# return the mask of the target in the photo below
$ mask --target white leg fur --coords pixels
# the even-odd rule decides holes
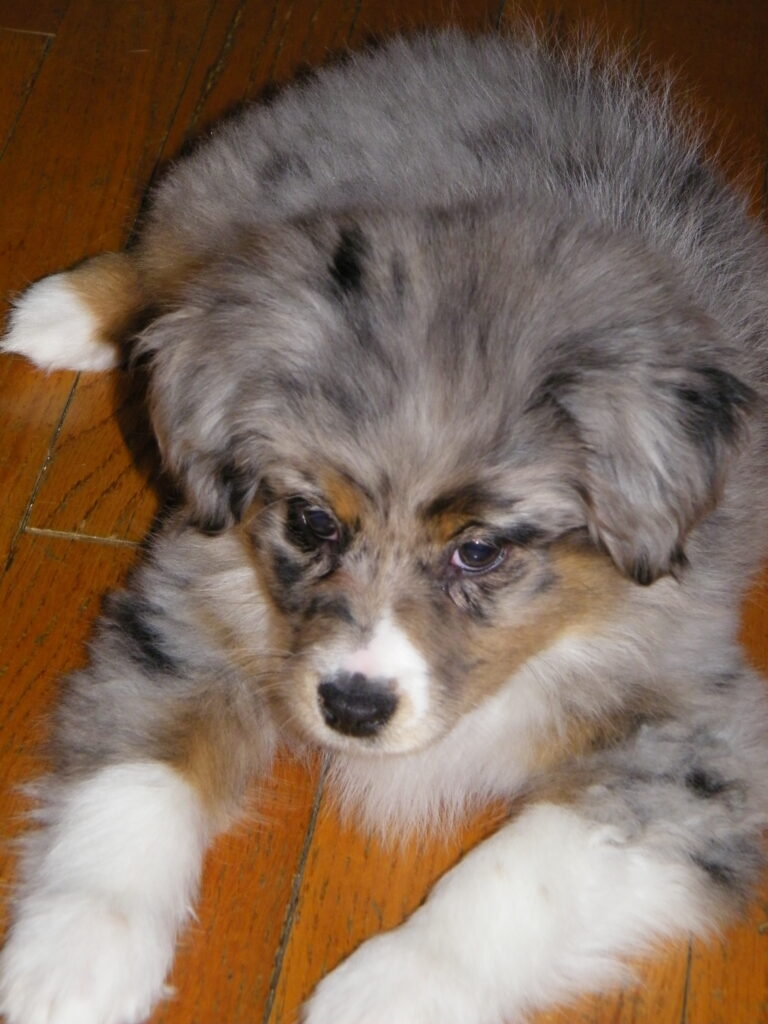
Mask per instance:
[[[119,363],[119,349],[100,337],[97,319],[72,285],[68,273],[59,273],[43,279],[29,288],[15,304],[10,314],[8,330],[0,345],[4,350],[22,355],[45,370],[66,369],[81,371],[110,369]]]
[[[120,765],[104,769],[89,780],[73,784],[45,814],[47,825],[34,837],[27,867],[28,881],[17,903],[15,921],[0,960],[0,1009],[9,1024],[135,1024],[148,1016],[154,1003],[164,994],[164,981],[172,960],[177,932],[189,914],[196,891],[208,832],[206,817],[194,790],[173,770],[158,763]]]
[[[656,938],[702,928],[692,873],[682,865],[664,862],[648,849],[625,843],[614,829],[590,824],[569,809],[544,804],[533,807],[470,854],[438,884],[427,902],[402,927],[366,942],[322,982],[305,1008],[304,1024],[499,1024],[518,1020],[529,1010],[561,1000],[581,990],[596,990],[623,978],[622,956],[645,950]]]

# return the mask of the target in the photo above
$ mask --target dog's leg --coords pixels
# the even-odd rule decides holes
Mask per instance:
[[[679,781],[667,760],[640,772],[612,770],[572,801],[533,803],[514,821],[471,853],[437,885],[427,902],[402,927],[367,942],[321,983],[305,1008],[305,1024],[497,1024],[518,1021],[527,1011],[563,1000],[581,990],[596,990],[621,980],[626,972],[622,958],[645,951],[655,940],[692,931],[702,933],[720,923],[752,880],[761,858],[759,817],[744,785],[705,768],[684,767],[681,752]],[[696,739],[689,736],[679,749],[692,750]]]
[[[163,993],[164,979],[171,963],[177,932],[190,911],[196,892],[203,852],[211,835],[210,823],[198,794],[181,775],[162,763],[145,762],[111,765],[78,782],[63,785],[44,813],[45,827],[35,837],[26,868],[30,877],[17,904],[15,925],[2,957],[2,1008],[10,1024],[125,1024],[144,1020]]]
[[[145,303],[135,260],[128,253],[106,253],[87,260],[73,269],[45,277],[26,290],[14,304],[9,317],[7,332],[0,344],[1,349],[23,355],[42,369],[106,370],[119,364],[121,360],[120,341],[135,323]]]
[[[53,782],[40,813],[41,827],[30,839],[23,865],[24,882],[17,898],[11,936],[0,958],[0,1009],[10,1024],[134,1024],[145,1019],[164,992],[164,980],[171,964],[177,934],[191,912],[196,895],[203,854],[211,838],[231,817],[231,793],[216,793],[216,769],[211,770],[210,758],[198,751],[185,765],[148,760],[109,764],[77,780]],[[230,745],[220,756],[239,755]]]
[[[56,772],[40,788],[39,826],[26,841],[10,937],[0,959],[0,1010],[10,1024],[133,1024],[144,1019],[163,992],[177,934],[193,908],[204,852],[211,838],[237,816],[249,778],[268,769],[273,749],[270,723],[247,684],[219,655],[195,613],[198,600],[185,572],[193,555],[180,537],[168,542],[166,565],[157,549],[127,591],[112,595],[97,629],[90,666],[70,679],[57,718],[52,749]]]

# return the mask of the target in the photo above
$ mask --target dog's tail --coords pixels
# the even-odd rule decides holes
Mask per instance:
[[[26,290],[12,306],[6,334],[0,343],[2,350],[21,354],[43,369],[104,370],[120,364],[123,358],[121,342],[140,322],[149,301],[142,286],[138,262],[130,252],[102,254],[86,260],[72,269],[43,278]]]

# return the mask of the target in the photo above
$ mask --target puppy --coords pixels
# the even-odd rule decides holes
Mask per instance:
[[[768,250],[759,230],[655,93],[625,69],[596,69],[588,56],[553,55],[533,39],[467,38],[452,33],[391,41],[239,115],[173,168],[154,193],[138,245],[36,283],[16,304],[4,345],[45,367],[106,368],[119,359],[115,341],[143,323],[136,350],[150,364],[150,411],[163,456],[183,495],[126,589],[108,597],[87,668],[70,678],[55,718],[52,770],[22,863],[13,926],[2,957],[2,1007],[10,1024],[135,1024],[161,996],[178,934],[192,910],[205,847],[239,815],[248,782],[265,773],[280,743],[325,750],[339,797],[376,830],[444,827],[490,797],[517,797],[524,809],[453,869],[406,924],[365,944],[322,982],[303,1010],[306,1024],[495,1024],[622,977],[622,960],[665,936],[709,932],[741,906],[760,870],[768,796],[767,706],[763,683],[745,664],[736,640],[738,604],[766,538]]]

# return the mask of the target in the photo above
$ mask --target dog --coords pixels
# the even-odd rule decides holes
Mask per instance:
[[[469,38],[451,31],[390,40],[236,115],[175,165],[153,191],[137,244],[37,282],[15,304],[3,346],[46,368],[106,369],[121,359],[120,339],[135,334],[135,357],[147,363],[152,427],[181,495],[125,589],[108,597],[92,643],[90,665],[69,679],[54,719],[51,768],[22,858],[12,926],[1,960],[0,1004],[9,1024],[136,1024],[162,996],[177,937],[192,909],[206,846],[241,814],[248,783],[267,773],[278,747],[324,750],[339,800],[385,836],[413,828],[445,829],[486,800],[514,798],[518,812],[443,877],[422,907],[397,929],[366,942],[322,982],[303,1008],[305,1024],[494,1024],[622,979],[624,961],[666,936],[710,933],[742,907],[763,866],[762,836],[768,809],[768,710],[763,680],[747,666],[736,639],[740,598],[765,551],[768,474],[768,245],[667,97],[620,61],[602,64],[586,52],[556,53],[531,36]]]

